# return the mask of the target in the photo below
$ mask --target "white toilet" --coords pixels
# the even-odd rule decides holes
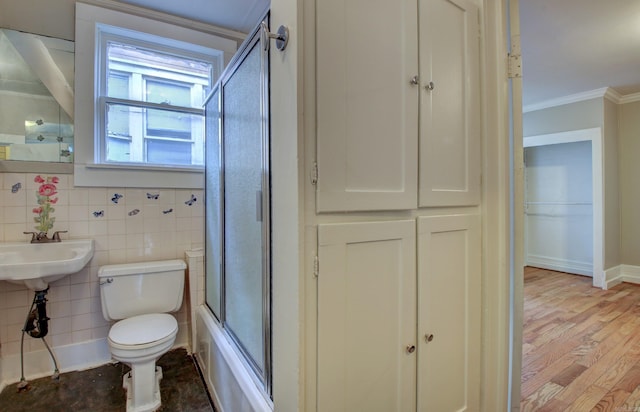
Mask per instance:
[[[181,260],[167,260],[127,264],[109,265],[100,267],[98,274],[103,315],[109,321],[117,321],[111,328],[108,335],[108,343],[113,358],[130,366],[132,371],[123,377],[123,386],[127,392],[126,412],[147,412],[156,411],[161,405],[159,383],[162,378],[162,369],[155,365],[157,359],[172,348],[178,331],[177,320],[167,312],[176,312],[182,304],[186,263]]]

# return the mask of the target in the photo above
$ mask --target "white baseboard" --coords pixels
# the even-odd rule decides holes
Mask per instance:
[[[106,338],[63,346],[53,347],[52,349],[61,373],[91,368],[110,362],[111,357]],[[49,354],[43,344],[43,349],[24,353],[24,374],[27,381],[47,376],[53,375],[55,367]],[[0,385],[4,386],[21,380],[21,370],[20,353],[0,358],[1,368]]]
[[[634,283],[635,284],[640,284],[640,266],[626,265],[623,264],[606,270],[605,273],[605,289],[608,289],[622,282]]]
[[[551,257],[536,255],[527,255],[525,264],[528,266],[538,267],[551,270],[576,274],[593,277],[593,265],[591,262],[587,262],[571,260],[559,259]]]

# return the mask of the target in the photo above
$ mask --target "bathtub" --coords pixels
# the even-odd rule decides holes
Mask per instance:
[[[273,412],[273,403],[259,386],[241,357],[230,343],[228,338],[218,322],[204,302],[204,253],[200,250],[186,252],[186,259],[188,267],[188,276],[190,301],[191,347],[217,411],[222,412]]]

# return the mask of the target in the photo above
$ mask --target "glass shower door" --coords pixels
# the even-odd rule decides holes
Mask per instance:
[[[271,375],[270,360],[271,356],[270,283],[271,278],[270,251],[270,209],[268,52],[261,47],[260,32],[256,30],[250,40],[246,42],[225,71],[206,104],[206,302],[220,321],[227,334],[245,357],[247,363],[265,385],[266,391],[270,393]]]
[[[224,210],[225,316],[226,326],[236,338],[260,371],[264,370],[265,361],[263,332],[264,328],[263,308],[265,257],[266,246],[265,241],[265,196],[268,192],[268,173],[265,162],[267,148],[263,138],[261,71],[261,52],[258,41],[252,48],[223,87],[223,127],[224,131],[223,146],[224,170]]]

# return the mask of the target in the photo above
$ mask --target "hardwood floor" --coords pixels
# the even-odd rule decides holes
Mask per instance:
[[[592,287],[592,278],[528,267],[525,271],[524,286],[524,317],[521,410],[557,412],[562,411],[591,411],[640,412],[640,285],[623,283],[606,291]]]

